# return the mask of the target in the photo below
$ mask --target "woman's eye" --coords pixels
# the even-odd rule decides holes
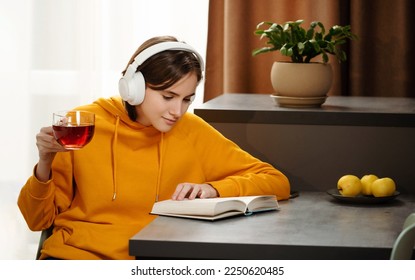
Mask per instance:
[[[195,95],[192,95],[188,97],[183,100],[187,103],[192,103],[194,101],[195,97]]]
[[[183,99],[183,102],[188,103],[192,103],[194,100],[194,95],[187,97]],[[162,95],[162,97],[164,100],[169,101],[175,98],[175,96],[169,95]]]

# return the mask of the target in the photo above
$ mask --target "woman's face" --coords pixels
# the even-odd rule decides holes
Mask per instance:
[[[137,114],[138,116],[137,121],[141,124],[147,126],[152,126],[162,132],[168,132],[188,109],[194,96],[197,85],[197,77],[195,73],[189,73],[172,86],[164,90],[154,90],[148,87],[146,89],[145,97],[142,104],[136,106]]]

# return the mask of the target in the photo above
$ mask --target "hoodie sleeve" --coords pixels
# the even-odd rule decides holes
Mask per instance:
[[[262,161],[254,157],[242,149],[233,142],[226,138],[214,128],[195,115],[197,126],[193,128],[191,132],[196,139],[195,143],[205,174],[208,183],[215,187],[222,197],[273,194],[280,200],[289,199],[290,187],[288,178],[280,171],[275,168],[270,164]]]
[[[40,182],[35,176],[35,171],[33,174],[27,181],[20,192],[17,203],[20,210],[29,227],[33,231],[39,231],[47,228],[51,226],[55,218],[56,214],[65,210],[69,207],[73,196],[72,179],[71,151],[67,153],[58,153],[53,161],[51,179],[46,182]]]

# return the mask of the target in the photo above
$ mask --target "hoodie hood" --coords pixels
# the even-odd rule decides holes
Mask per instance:
[[[120,121],[130,127],[135,129],[146,128],[146,127],[137,122],[131,120],[128,115],[125,108],[122,100],[121,97],[112,97],[108,98],[100,98],[93,103],[98,105],[108,113],[115,117],[118,117]]]

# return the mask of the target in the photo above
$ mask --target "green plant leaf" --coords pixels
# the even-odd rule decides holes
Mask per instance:
[[[347,60],[347,56],[345,52],[344,51],[340,51],[338,54],[338,56],[337,56],[341,63],[342,62],[343,62]]]
[[[311,43],[316,53],[320,53],[321,51],[321,50],[320,46],[318,42],[314,40],[310,40]]]
[[[324,25],[320,22],[317,22],[317,24],[321,29],[321,33],[324,34],[326,33]]]
[[[310,28],[307,32],[306,36],[307,40],[311,40],[314,36],[314,29],[312,28]]]
[[[297,46],[299,54],[301,54],[303,51],[305,47],[305,46],[302,42],[298,42],[300,43],[297,43]]]
[[[267,39],[264,47],[253,50],[252,54],[255,55],[279,50],[282,55],[290,57],[293,62],[310,62],[312,58],[321,55],[324,62],[328,62],[329,54],[335,55],[339,61],[345,61],[347,58],[345,52],[338,47],[344,44],[349,40],[358,39],[357,35],[352,33],[350,25],[343,26],[335,25],[330,28],[327,33],[323,23],[316,21],[311,22],[310,26],[307,30],[301,26],[305,20],[300,19],[295,21],[288,21],[282,24],[266,21],[261,22],[256,26],[255,35],[260,36],[260,40]]]
[[[322,52],[322,56],[324,64],[325,62],[326,64],[329,60],[328,56],[326,52]]]
[[[284,46],[280,48],[280,51],[282,55],[287,56],[291,56],[292,54],[292,49],[288,47],[286,46],[288,45],[284,45]]]

